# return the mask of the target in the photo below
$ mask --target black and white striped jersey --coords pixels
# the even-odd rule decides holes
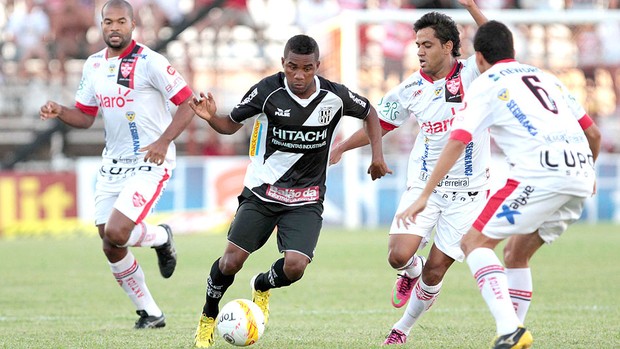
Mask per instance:
[[[281,72],[265,78],[250,88],[241,101],[231,112],[230,118],[239,124],[247,119],[255,117],[249,148],[250,163],[245,176],[244,185],[264,201],[275,202],[291,206],[323,201],[326,188],[325,184],[330,150],[339,123],[344,115],[365,119],[370,111],[370,104],[367,99],[351,91],[344,85],[332,82],[322,77],[316,76],[315,81],[317,88],[315,93],[307,99],[301,99],[293,94],[288,88],[284,73]]]

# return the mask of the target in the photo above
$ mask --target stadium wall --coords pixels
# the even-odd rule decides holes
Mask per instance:
[[[53,173],[45,172],[0,172],[0,236],[8,237],[50,235],[97,234],[93,222],[93,199],[96,175],[101,161],[99,157],[86,157],[78,160],[74,171]],[[248,160],[245,156],[232,157],[180,157],[171,180],[150,220],[154,223],[166,222],[172,225],[177,233],[192,233],[199,232],[224,233],[237,207],[237,197],[243,185],[243,179]],[[406,164],[402,157],[389,157],[387,161],[395,174],[373,182],[366,173],[369,156],[357,153],[358,161],[349,161],[330,167],[327,185],[328,189],[325,205],[325,225],[340,226],[352,229],[385,226],[390,223],[405,184]],[[620,223],[620,154],[604,154],[600,156],[598,163],[597,195],[589,199],[582,220],[589,223],[606,222]],[[508,173],[502,158],[494,157],[492,169],[492,190],[499,187]]]

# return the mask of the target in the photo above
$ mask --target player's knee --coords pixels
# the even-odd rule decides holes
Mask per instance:
[[[237,273],[243,266],[243,261],[241,261],[235,258],[229,258],[231,257],[225,255],[220,258],[219,267],[221,272],[225,275],[233,275]]]
[[[388,254],[388,262],[392,268],[397,269],[403,268],[409,261],[412,257],[413,256],[406,256],[400,253],[395,253],[397,252],[390,251]]]
[[[294,282],[302,278],[307,265],[308,264],[300,260],[292,261],[293,262],[286,261],[283,268],[286,277],[292,282]]]
[[[117,246],[124,246],[127,242],[129,237],[129,233],[123,230],[124,229],[117,228],[108,224],[105,229],[105,239],[111,244]]]
[[[528,264],[528,257],[523,254],[515,251],[508,245],[503,248],[504,263],[507,268],[517,268],[526,267]]]

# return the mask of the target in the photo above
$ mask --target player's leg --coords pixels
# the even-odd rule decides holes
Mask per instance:
[[[134,327],[138,329],[147,328],[161,327],[165,326],[165,316],[154,300],[146,284],[145,275],[139,263],[132,253],[127,247],[119,246],[108,238],[106,233],[105,224],[98,225],[100,236],[102,236],[103,249],[104,253],[108,259],[109,266],[117,282],[127,295],[136,308],[136,312],[140,317],[136,322]],[[133,222],[123,215],[114,210],[110,217],[115,217],[117,224],[123,223],[127,225],[133,225]]]
[[[243,266],[250,254],[264,245],[275,228],[277,216],[270,212],[268,205],[245,190],[240,197],[240,204],[228,232],[228,243],[223,255],[213,263],[207,280],[206,297],[195,335],[194,346],[201,348],[210,347],[214,341],[215,320],[219,312],[219,304],[228,287],[233,283],[235,275]]]
[[[504,257],[505,271],[508,281],[508,287],[511,299],[516,313],[521,323],[525,323],[525,318],[531,302],[533,291],[533,286],[531,272],[529,265],[529,261],[538,249],[544,244],[544,241],[539,235],[537,231],[526,235],[516,235],[509,238],[504,248]]]
[[[262,309],[265,316],[265,324],[269,317],[269,305],[270,289],[286,287],[301,279],[307,266],[312,260],[322,226],[323,205],[318,203],[295,207],[288,207],[276,206],[272,207],[274,213],[278,214],[278,224],[277,240],[279,252],[284,253],[284,257],[274,262],[268,271],[259,274],[252,278],[251,282],[252,294],[252,300]]]
[[[103,251],[107,258],[112,272],[118,283],[133,303],[140,318],[136,321],[135,328],[163,327],[165,323],[165,318],[161,310],[155,302],[145,282],[144,272],[132,253],[123,245],[126,241],[130,231],[135,227],[134,222],[125,215],[119,212],[114,206],[121,196],[122,191],[126,183],[126,177],[116,176],[107,177],[100,175],[97,180],[95,200],[95,220],[102,242]]]
[[[426,245],[435,226],[439,217],[441,210],[436,204],[434,194],[433,194],[426,209],[418,216],[415,223],[407,227],[397,225],[396,218],[392,221],[389,233],[388,252],[388,261],[392,267],[398,271],[396,280],[392,290],[391,302],[394,307],[399,308],[404,306],[409,300],[411,293],[421,274],[425,259],[424,257],[416,255],[417,251],[423,249]],[[411,188],[402,194],[398,207],[396,212],[400,212],[410,205],[416,200],[422,190],[418,188]]]
[[[110,217],[106,226],[106,235],[113,243],[123,247],[152,247],[156,252],[161,275],[165,278],[169,278],[176,268],[177,258],[172,231],[167,224],[153,225],[148,223],[143,220],[151,213],[166,187],[172,171],[164,166],[139,166],[132,168],[134,174],[127,179],[114,206],[117,212],[115,217]],[[121,219],[123,215],[130,219],[133,226]]]
[[[403,315],[393,326],[391,331],[384,342],[385,345],[394,344],[400,344],[405,343],[414,325],[424,313],[428,311],[438,297],[442,284],[442,279],[454,260],[441,251],[433,244],[427,260],[424,264],[421,276],[416,283],[409,302]]]

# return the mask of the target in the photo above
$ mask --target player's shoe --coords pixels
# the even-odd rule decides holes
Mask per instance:
[[[252,301],[257,304],[262,311],[264,315],[265,321],[266,326],[268,321],[269,315],[269,306],[270,290],[264,291],[260,291],[255,289],[255,281],[258,275],[253,276],[250,282],[251,287],[252,291]]]
[[[411,296],[412,291],[420,276],[413,278],[407,276],[403,274],[398,274],[398,277],[394,285],[392,292],[392,297],[391,301],[393,306],[396,308],[401,308],[407,303]],[[418,260],[418,263],[421,263],[423,269],[426,259],[421,256],[417,256]]]
[[[401,331],[395,328],[391,330],[391,331],[388,335],[383,343],[383,345],[393,345],[404,344],[406,343],[407,335]]]
[[[168,241],[162,245],[153,247],[157,254],[158,259],[158,263],[161,275],[165,278],[169,278],[173,273],[176,267],[177,261],[177,256],[173,236],[172,231],[169,225],[165,224],[159,224],[166,230],[168,237]]]
[[[519,326],[514,332],[504,335],[498,336],[493,340],[491,348],[494,349],[527,349],[532,347],[533,339],[531,332],[522,326]]]
[[[140,317],[135,323],[134,328],[137,329],[158,328],[165,327],[165,317],[163,313],[160,317],[155,316],[151,316],[144,310],[137,310],[136,312]]]
[[[208,317],[204,314],[202,314],[199,321],[195,335],[194,344],[196,348],[207,348],[213,345],[214,341],[215,319],[211,317]]]

